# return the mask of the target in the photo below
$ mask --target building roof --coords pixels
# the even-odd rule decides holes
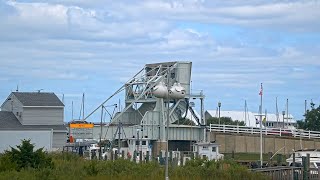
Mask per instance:
[[[64,105],[60,100],[54,93],[40,92],[12,92],[16,97],[23,105],[24,106],[64,106]]]
[[[13,130],[18,129],[16,130],[39,129],[51,129],[59,131],[60,130],[65,131],[63,130],[67,131],[66,126],[64,125],[22,125],[20,122],[12,112],[4,111],[0,111],[0,130]]]
[[[248,111],[246,116],[244,111],[220,111],[220,117],[229,117],[233,120],[245,121],[246,125],[247,126],[253,127],[257,127],[260,126],[256,124],[256,120],[255,119],[259,113],[249,112]],[[268,122],[277,122],[277,115],[275,114],[267,113],[266,120]],[[207,110],[206,112],[212,117],[218,117],[218,112],[215,110]],[[296,123],[296,121],[292,115],[290,113],[289,116],[288,123]],[[282,114],[279,114],[279,122],[283,122],[283,118]],[[285,124],[287,121],[287,117],[285,114],[284,118]]]

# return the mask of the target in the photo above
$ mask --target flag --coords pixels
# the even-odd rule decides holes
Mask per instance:
[[[262,82],[261,84],[261,88],[259,94],[261,97],[263,95],[263,91]]]

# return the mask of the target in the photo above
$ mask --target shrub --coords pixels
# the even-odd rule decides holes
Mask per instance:
[[[53,166],[52,160],[43,150],[43,148],[38,149],[34,151],[34,145],[30,143],[30,140],[22,140],[22,143],[15,148],[11,147],[11,151],[5,151],[4,155],[3,156],[4,160],[8,160],[14,163],[15,165],[11,167],[17,170],[21,170],[23,168],[29,168],[27,167],[34,168],[52,168]]]

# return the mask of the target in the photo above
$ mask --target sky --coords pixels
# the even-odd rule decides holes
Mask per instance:
[[[61,99],[64,93],[65,113],[65,122],[72,119],[72,101],[74,105],[74,118],[79,118],[82,94],[85,93],[85,114],[88,114],[120,87],[147,63],[174,61],[193,61],[192,86],[194,91],[202,90],[206,96],[204,109],[216,109],[219,101],[221,102],[221,110],[234,110],[243,111],[246,99],[249,111],[257,112],[260,104],[260,83],[263,83],[263,108],[269,113],[276,113],[276,97],[280,113],[286,106],[286,99],[289,99],[289,113],[294,115],[296,119],[303,119],[305,100],[319,104],[320,81],[318,80],[320,73],[320,2],[316,0],[301,1],[287,0],[237,0],[231,1],[209,0],[160,0],[156,1],[142,0],[126,0],[122,1],[104,0],[60,0],[44,1],[22,0],[10,1],[0,0],[0,101],[4,101],[11,92],[17,90],[31,92],[39,90],[56,93]],[[97,114],[91,121],[100,121]]]

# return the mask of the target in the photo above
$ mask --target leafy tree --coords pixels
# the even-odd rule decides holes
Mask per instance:
[[[43,150],[43,148],[38,149],[34,151],[34,146],[30,141],[32,140],[28,139],[30,140],[22,140],[21,145],[18,145],[17,148],[13,148],[12,146],[10,151],[5,151],[4,156],[5,157],[16,164],[15,169],[19,170],[23,168],[29,168],[27,167],[34,168],[52,168],[53,166],[52,159]]]
[[[311,108],[309,111],[308,109],[305,115],[305,121],[298,121],[298,127],[302,129],[316,131],[320,131],[320,105],[317,107],[316,108],[314,103],[312,103],[310,104]]]
[[[231,125],[236,125],[243,126],[245,125],[244,121],[235,120],[231,120],[233,119],[229,117],[220,117],[220,124]],[[214,124],[219,124],[219,118],[217,117],[214,117],[207,119],[206,122],[207,125]]]

